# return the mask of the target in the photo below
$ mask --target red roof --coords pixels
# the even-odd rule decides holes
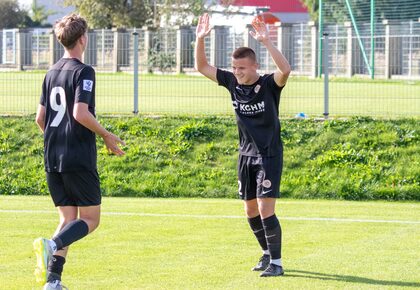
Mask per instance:
[[[299,0],[234,0],[234,6],[256,6],[261,7],[270,6],[270,12],[303,13],[307,13],[307,10]]]

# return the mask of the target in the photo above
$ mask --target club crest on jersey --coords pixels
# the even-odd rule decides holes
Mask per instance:
[[[255,86],[254,91],[256,93],[258,93],[261,88],[261,87],[259,84]]]
[[[238,108],[238,105],[237,101],[232,101],[233,108],[236,109]]]
[[[92,92],[93,85],[93,81],[91,80],[83,80],[83,90],[86,91]]]

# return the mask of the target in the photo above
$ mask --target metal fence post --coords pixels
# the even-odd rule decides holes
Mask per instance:
[[[24,39],[23,30],[21,29],[17,29],[16,35],[16,57],[17,55],[16,61],[17,69],[21,71],[23,70],[24,58],[25,47],[24,43]]]
[[[352,26],[351,22],[345,22],[344,25],[347,31],[347,35],[346,54],[346,59],[347,57],[346,64],[346,76],[350,78],[352,77],[354,72],[353,67],[353,58],[354,60],[353,53],[353,37]]]
[[[114,72],[118,72],[119,70],[119,56],[120,50],[119,52],[120,44],[120,37],[121,37],[118,29],[114,28],[115,29],[112,29],[114,35],[113,48],[113,52],[112,71]]]
[[[317,76],[317,52],[318,30],[316,25],[314,21],[310,21],[307,25],[310,27],[310,31],[311,35],[310,40],[311,38],[311,69],[310,69],[312,78],[316,78]]]
[[[390,79],[391,77],[391,64],[390,41],[390,28],[389,21],[387,20],[383,20],[383,22],[382,22],[385,27],[385,77],[386,79]]]
[[[323,62],[324,68],[323,66],[324,74],[324,112],[323,114],[325,119],[328,119],[329,111],[329,46],[328,33],[323,33]]]
[[[178,26],[176,32],[176,73],[178,74],[182,73],[182,54],[183,50],[182,43],[182,30],[183,30],[181,26]]]
[[[138,63],[139,43],[139,37],[137,31],[133,33],[134,38],[133,57],[133,62],[134,70],[133,74],[134,78],[134,108],[133,112],[134,114],[138,114],[138,76]]]

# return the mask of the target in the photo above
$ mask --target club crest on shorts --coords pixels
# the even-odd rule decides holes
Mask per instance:
[[[259,84],[255,86],[254,91],[256,93],[258,93],[261,87]]]
[[[262,186],[266,188],[270,188],[271,186],[272,185],[270,180],[267,179],[262,182]]]

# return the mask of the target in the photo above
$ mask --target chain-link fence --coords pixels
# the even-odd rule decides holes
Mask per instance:
[[[84,62],[93,66],[97,72],[97,109],[99,113],[116,114],[131,113],[134,109],[134,96],[138,96],[138,112],[150,114],[221,114],[232,113],[229,96],[225,89],[199,75],[194,69],[194,55],[195,27],[176,27],[165,29],[95,30],[88,32],[89,44],[84,56]],[[396,116],[420,116],[420,22],[411,21],[399,23],[384,22],[376,26],[375,43],[375,80],[371,80],[352,26],[348,24],[324,26],[324,32],[328,33],[329,45],[328,63],[329,77],[329,114],[337,116],[343,115]],[[62,56],[63,50],[49,29],[26,30],[10,29],[0,31],[0,114],[25,114],[35,112],[45,71]],[[268,26],[272,42],[284,53],[294,70],[282,95],[281,114],[290,116],[300,112],[315,116],[324,114],[324,80],[316,76],[319,66],[317,58],[319,43],[317,26],[313,23],[285,24]],[[266,49],[249,35],[250,26],[240,32],[229,26],[215,26],[205,43],[206,55],[211,64],[223,69],[230,69],[232,51],[241,46],[248,46],[256,50],[261,73],[273,72],[275,65]],[[359,25],[360,39],[369,55],[370,42],[369,28]],[[134,55],[138,56],[138,75],[134,74]],[[137,39],[138,47],[133,46]]]

